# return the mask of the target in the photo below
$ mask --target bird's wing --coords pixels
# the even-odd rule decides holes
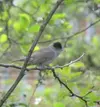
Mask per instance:
[[[42,52],[43,54],[43,50],[44,52],[46,48],[44,49],[45,48],[41,49],[38,51],[36,51],[32,54],[30,59],[34,59],[33,58],[35,59],[36,56],[41,54]],[[19,59],[17,59],[11,62],[21,61],[25,61],[26,60],[26,56],[23,57]]]
[[[21,61],[25,61],[26,57],[24,57],[22,58],[11,61],[14,62]]]
[[[46,48],[40,49],[40,50],[33,53],[28,63],[30,66],[32,64],[39,65],[43,64],[48,62],[48,64],[50,60],[51,62],[53,60],[55,56],[55,52],[54,52],[49,48],[48,47]],[[14,61],[14,62],[17,61],[25,61],[26,59],[26,57],[19,59]]]
[[[54,59],[55,55],[55,52],[54,52],[50,49],[47,47],[48,48],[44,48],[36,52],[34,52],[30,59],[29,64],[42,64],[48,62],[49,64],[49,61]]]

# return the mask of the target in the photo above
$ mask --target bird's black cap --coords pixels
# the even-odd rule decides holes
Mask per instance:
[[[56,42],[52,45],[57,49],[62,49],[62,46],[60,42]]]

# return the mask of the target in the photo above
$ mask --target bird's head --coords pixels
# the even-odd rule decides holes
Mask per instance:
[[[53,50],[59,54],[63,49],[63,47],[61,43],[59,42],[55,42],[51,44],[50,45],[50,46]]]
[[[54,44],[53,42],[53,47],[57,50],[62,50],[63,48],[61,43],[59,42],[55,42]]]

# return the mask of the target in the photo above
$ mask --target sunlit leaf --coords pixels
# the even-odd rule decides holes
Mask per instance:
[[[67,67],[63,68],[63,70],[61,72],[66,75],[69,76],[70,76],[71,72],[71,68],[70,67]]]
[[[96,46],[100,45],[99,44],[99,41],[97,37],[95,35],[92,40],[92,43]]]
[[[30,23],[30,19],[29,15],[25,14],[20,14],[20,18],[21,18],[26,21],[28,22],[26,23]]]
[[[100,97],[97,93],[93,92],[92,93],[86,96],[87,97],[89,97],[90,101],[95,101],[100,100]]]
[[[34,50],[35,51],[39,50],[40,49],[39,46],[36,46]]]
[[[26,29],[30,23],[30,17],[26,14],[20,14],[20,25],[22,29]]]
[[[32,0],[32,4],[34,8],[37,8],[39,4],[37,3],[39,2],[33,1]]]
[[[77,62],[71,65],[70,66],[78,68],[83,67],[84,67],[84,63],[82,62]]]
[[[36,24],[32,26],[27,30],[30,32],[38,32],[40,28],[40,25],[38,24]]]
[[[2,19],[6,20],[8,17],[8,12],[6,10],[4,13],[3,11]]]
[[[97,107],[95,105],[97,104],[93,103],[96,101],[92,102],[94,101],[89,101],[88,104],[89,107]]]
[[[16,31],[20,31],[21,30],[20,23],[19,22],[15,22],[13,26]]]
[[[52,37],[52,35],[51,34],[48,34],[44,35],[44,36],[46,40],[50,40]]]
[[[66,106],[62,103],[60,102],[56,102],[52,105],[55,105],[52,107],[64,107]]]
[[[65,18],[66,14],[64,13],[57,13],[53,15],[52,19],[54,20],[62,18]]]
[[[4,30],[2,29],[4,28],[0,27],[0,32]]]
[[[15,22],[13,26],[16,31],[21,31],[26,30],[28,26],[30,23],[30,17],[26,14],[20,14],[19,19],[17,22]]]
[[[45,90],[45,94],[44,92],[45,96],[49,96],[52,92],[53,91],[49,88],[46,88]]]
[[[69,5],[73,3],[75,1],[73,0],[64,0],[67,6],[68,5]]]
[[[72,73],[71,76],[73,78],[80,76],[82,73],[83,72],[74,72],[76,73]]]
[[[73,28],[72,27],[72,25],[68,22],[67,21],[61,24],[63,24],[65,30]]]
[[[40,11],[43,13],[47,12],[48,8],[49,8],[48,5],[44,4],[42,4],[40,8]]]
[[[29,45],[22,45],[20,48],[23,54],[26,55],[29,49]]]
[[[97,3],[100,3],[100,0],[96,0],[93,2]]]
[[[8,24],[9,26],[13,24],[13,21],[9,19]]]
[[[0,37],[0,43],[3,43],[7,41],[7,35],[6,34],[2,34]]]

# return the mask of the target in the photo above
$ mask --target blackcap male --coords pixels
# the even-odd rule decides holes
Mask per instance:
[[[50,64],[61,52],[63,49],[63,47],[61,43],[59,42],[55,42],[51,44],[47,47],[41,49],[33,53],[28,63],[28,65],[35,65],[42,66]],[[18,61],[25,61],[25,58],[21,58],[23,59],[15,60]]]

